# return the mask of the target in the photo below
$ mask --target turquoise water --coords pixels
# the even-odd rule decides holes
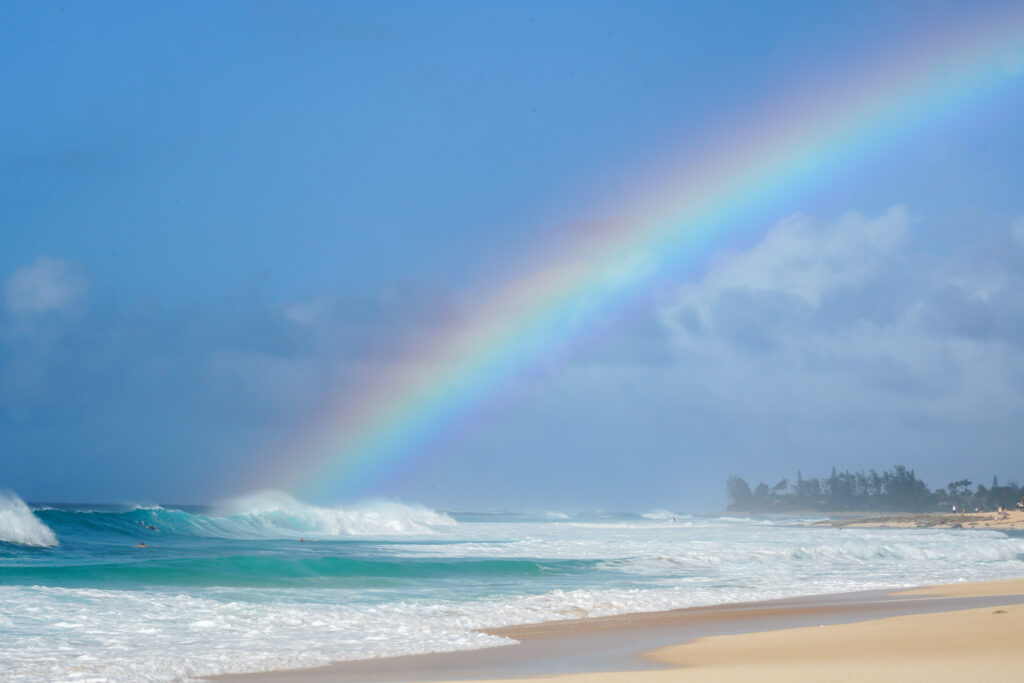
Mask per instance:
[[[802,520],[687,516],[664,511],[589,515],[436,512],[419,506],[376,501],[347,509],[310,506],[278,493],[266,493],[213,508],[116,506],[26,506],[12,495],[0,500],[0,661],[9,680],[178,681],[201,675],[315,665],[345,659],[483,647],[509,642],[476,631],[485,627],[739,601],[957,581],[1024,576],[1024,535],[994,531],[836,529],[804,526]]]

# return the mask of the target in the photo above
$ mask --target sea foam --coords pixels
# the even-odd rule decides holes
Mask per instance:
[[[280,491],[265,491],[226,501],[218,506],[216,520],[222,528],[231,528],[241,535],[250,534],[261,537],[289,537],[299,534],[315,537],[327,537],[434,534],[438,528],[456,526],[456,522],[446,514],[421,506],[381,500],[369,501],[349,507],[325,507],[306,504]]]
[[[796,524],[792,518],[748,520],[696,517],[665,521],[664,514],[572,516],[569,521],[544,515],[453,514],[459,522],[423,507],[377,502],[348,509],[312,506],[275,492],[234,500],[211,513],[155,508],[117,512],[35,511],[67,540],[59,553],[8,546],[0,557],[0,656],[6,680],[170,681],[226,673],[307,667],[333,661],[488,647],[512,642],[483,634],[481,629],[525,623],[790,597],[1024,576],[1024,537],[1016,532],[934,529],[837,529]],[[146,552],[123,547],[108,530],[137,532],[141,521],[158,527]],[[313,528],[335,537],[313,545],[293,542]],[[212,536],[247,539],[242,543],[208,542]]]
[[[5,542],[32,546],[49,547],[58,546],[58,541],[53,531],[37,518],[25,503],[13,492],[0,493],[0,542]]]

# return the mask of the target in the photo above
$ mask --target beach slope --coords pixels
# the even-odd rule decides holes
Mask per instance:
[[[520,641],[519,645],[466,652],[343,663],[314,669],[221,678],[254,681],[499,681],[627,683],[660,683],[668,681],[905,681],[1002,681],[1018,679],[1024,671],[1024,578],[1002,581],[956,584],[892,593],[869,593],[733,605],[522,626],[497,631]]]
[[[522,679],[537,682],[591,681],[601,683],[692,681],[779,681],[815,683],[826,681],[1018,681],[1024,673],[1024,605],[1014,602],[1024,591],[1024,579],[973,584],[961,584],[902,592],[899,596],[940,598],[957,597],[1007,596],[1007,605],[873,619],[865,621],[702,638],[690,643],[656,649],[643,655],[667,668],[659,670],[592,673]]]

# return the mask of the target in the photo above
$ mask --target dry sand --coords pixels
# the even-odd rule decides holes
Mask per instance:
[[[534,683],[584,681],[599,683],[660,683],[672,681],[782,681],[815,683],[825,681],[1015,681],[1024,678],[1024,605],[1018,603],[957,611],[910,615],[850,623],[703,638],[690,643],[661,648],[644,655],[668,668],[662,670],[593,673],[517,679]],[[901,595],[938,596],[990,596],[1024,594],[1024,580],[954,585],[907,591]]]
[[[519,645],[467,652],[342,663],[314,669],[221,678],[264,683],[275,681],[528,681],[532,682],[659,683],[670,681],[940,681],[1009,681],[1024,678],[1024,579],[1006,581],[956,584],[888,594],[877,592],[745,604],[543,624],[506,629],[500,632],[522,641]]]
[[[884,527],[899,528],[966,528],[989,529],[1024,529],[1024,511],[1010,510],[1001,515],[997,512],[961,513],[927,513],[892,515],[880,515],[868,517],[846,518],[839,517],[814,524],[814,526],[826,526],[860,528],[880,528]]]

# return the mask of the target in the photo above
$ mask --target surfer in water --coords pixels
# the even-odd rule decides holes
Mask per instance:
[[[150,546],[148,546],[143,542],[145,541],[140,541],[140,543],[135,547],[138,548],[147,548]]]

